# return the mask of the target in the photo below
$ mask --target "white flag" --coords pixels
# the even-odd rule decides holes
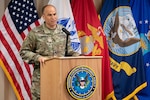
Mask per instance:
[[[62,25],[71,33],[70,37],[71,39],[71,43],[73,44],[71,44],[73,49],[78,52],[81,53],[81,47],[79,38],[77,32],[75,24],[74,19],[72,12],[71,6],[70,5],[70,1],[68,0],[49,0],[48,4],[51,4],[55,6],[57,10],[58,19],[58,23]]]

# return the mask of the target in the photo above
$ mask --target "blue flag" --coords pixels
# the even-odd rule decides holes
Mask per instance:
[[[146,76],[147,84],[148,84],[146,88],[139,92],[138,95],[137,95],[140,100],[150,100],[150,74],[149,76],[150,70],[150,0],[130,0],[131,10],[132,8],[133,16],[134,18],[139,32],[141,39],[142,48],[144,61],[144,65],[146,70],[146,75],[147,77]]]
[[[101,22],[103,26],[104,32],[106,35],[108,45],[109,49],[110,58],[112,73],[114,90],[117,100],[128,100],[137,98],[136,94],[145,87],[147,86],[146,82],[144,65],[143,60],[142,51],[140,43],[140,37],[134,20],[131,11],[128,0],[105,0],[105,1],[101,10],[100,14],[101,18]]]

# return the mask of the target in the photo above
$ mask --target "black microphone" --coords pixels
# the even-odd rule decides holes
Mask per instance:
[[[68,35],[70,35],[70,33],[67,29],[63,28],[62,27],[62,31],[66,33]]]
[[[65,55],[66,57],[71,55],[68,54],[68,40],[70,33],[67,29],[63,28],[62,27],[62,31],[66,33],[66,40],[65,51]]]

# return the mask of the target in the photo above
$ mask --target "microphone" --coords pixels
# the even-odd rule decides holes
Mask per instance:
[[[63,28],[62,27],[62,31],[66,33],[68,35],[70,35],[70,33],[67,29]]]
[[[65,52],[65,56],[69,56],[68,51],[68,40],[70,33],[67,29],[63,28],[62,27],[62,31],[66,33],[66,39]]]

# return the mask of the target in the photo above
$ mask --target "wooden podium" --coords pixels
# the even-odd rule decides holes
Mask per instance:
[[[46,61],[44,65],[40,67],[41,75],[41,100],[76,100],[70,96],[68,90],[67,92],[66,83],[67,76],[72,69],[77,66],[81,65],[85,65],[90,67],[94,72],[96,77],[97,83],[95,92],[93,94],[88,100],[101,100],[101,88],[102,90],[101,83],[101,71],[102,57],[100,56],[81,56],[77,57],[64,57],[54,58]]]

